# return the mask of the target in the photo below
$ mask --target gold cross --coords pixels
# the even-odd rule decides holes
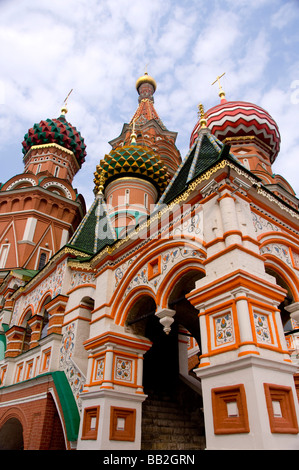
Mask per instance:
[[[62,107],[61,112],[64,114],[66,114],[68,110],[67,107],[67,101],[69,97],[73,90],[72,88],[66,97],[63,103],[65,104]]]
[[[67,101],[71,93],[72,93],[73,89],[71,89],[64,101],[64,103],[67,103]]]
[[[225,71],[222,75],[218,76],[217,76],[216,80],[210,85],[214,85],[217,81],[218,82],[219,88],[219,95],[221,98],[225,96],[225,92],[223,90],[221,86],[220,79],[221,78],[225,75]]]

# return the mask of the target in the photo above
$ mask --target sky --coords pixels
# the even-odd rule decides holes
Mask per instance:
[[[156,79],[155,108],[167,129],[178,133],[176,144],[183,159],[188,152],[190,136],[197,121],[198,104],[202,103],[206,111],[219,102],[218,85],[211,85],[218,75],[225,74],[221,81],[227,99],[252,102],[266,109],[277,123],[281,134],[281,149],[272,170],[287,179],[299,197],[299,28],[299,0],[150,0],[0,0],[0,181],[4,184],[10,177],[23,172],[22,140],[30,127],[44,119],[59,117],[62,103],[72,89],[68,102],[67,120],[78,129],[85,141],[87,154],[85,162],[74,180],[73,186],[84,196],[88,208],[93,200],[93,174],[98,163],[112,149],[108,142],[120,134],[123,124],[130,121],[138,105],[138,96],[135,86],[136,80],[146,71]]]

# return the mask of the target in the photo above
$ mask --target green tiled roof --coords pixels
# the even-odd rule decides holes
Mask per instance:
[[[12,271],[15,277],[17,277],[27,281],[34,277],[38,272],[37,270],[31,270],[27,269],[17,268],[18,269],[13,269]]]
[[[96,253],[107,245],[111,245],[116,239],[116,235],[110,221],[102,195],[98,195],[95,199],[89,210],[78,227],[76,231],[70,240],[68,245],[90,254],[92,255]]]
[[[215,136],[210,133],[209,129],[203,129],[200,133],[186,157],[177,170],[171,181],[161,197],[158,204],[167,204],[184,191],[192,180],[201,174],[223,157],[223,152],[229,153],[229,147],[220,142]]]

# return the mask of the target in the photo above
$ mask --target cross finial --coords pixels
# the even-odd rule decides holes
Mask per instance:
[[[105,180],[104,171],[101,165],[97,165],[96,170],[94,173],[95,179],[94,177],[95,188],[98,194],[98,195],[103,194]]]
[[[62,114],[66,114],[68,112],[67,105],[67,101],[69,97],[73,90],[72,88],[66,97],[64,101],[64,103],[61,109],[61,112]]]
[[[219,88],[219,96],[222,100],[225,96],[225,93],[222,88],[220,81],[220,79],[225,75],[225,71],[222,75],[218,76],[217,76],[216,80],[210,85],[214,85],[217,81],[218,82]]]
[[[132,127],[131,140],[131,144],[135,144],[136,142],[136,138],[137,136],[135,132],[135,118],[132,122]]]
[[[203,104],[202,106],[201,102],[198,106],[199,112],[198,111],[198,115],[200,118],[200,122],[201,128],[205,128],[207,123],[205,116]]]

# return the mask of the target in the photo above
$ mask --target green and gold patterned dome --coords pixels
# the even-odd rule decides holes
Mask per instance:
[[[110,153],[103,158],[97,166],[96,169],[94,181],[97,192],[103,190],[109,183],[117,178],[128,176],[133,176],[144,179],[151,182],[156,188],[160,194],[165,190],[168,180],[168,175],[167,170],[157,154],[149,148],[132,143],[130,145],[119,147],[110,151]]]

